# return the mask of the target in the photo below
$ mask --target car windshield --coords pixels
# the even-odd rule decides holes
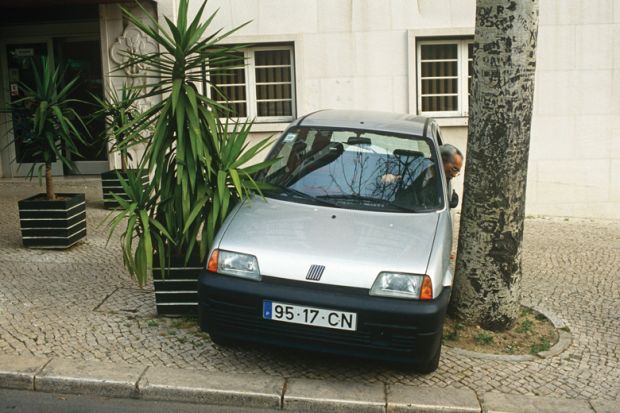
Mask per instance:
[[[430,140],[414,136],[405,136],[366,130],[348,130],[300,127],[288,130],[275,146],[269,157],[278,161],[260,178],[273,187],[265,192],[266,196],[298,202],[344,208],[393,212],[425,212],[440,209],[443,205],[443,194],[438,167],[437,157]]]

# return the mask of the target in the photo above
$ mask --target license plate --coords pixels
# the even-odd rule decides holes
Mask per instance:
[[[307,325],[336,329],[356,331],[357,317],[356,313],[346,312],[320,308],[309,307],[285,303],[276,302],[269,300],[264,300],[263,305],[263,318],[265,319]]]

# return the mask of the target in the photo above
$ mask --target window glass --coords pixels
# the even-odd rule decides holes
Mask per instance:
[[[273,50],[271,51],[258,51],[254,52],[256,88],[257,115],[265,117],[292,116],[292,83],[290,50]]]
[[[454,111],[458,110],[458,44],[439,44],[437,45],[421,45],[421,76],[422,112],[449,111]]]
[[[463,116],[467,114],[468,99],[471,82],[471,59],[473,48],[471,40],[437,41],[420,41],[418,60],[418,75],[419,111],[434,116],[449,115],[447,116],[459,115]]]
[[[306,128],[295,128],[286,132],[274,149],[269,158],[279,160],[261,177],[275,187],[265,195],[294,202],[330,205],[349,209],[378,210],[388,212],[422,212],[441,208],[443,191],[436,156],[429,141],[418,137],[396,135],[372,131]]]
[[[423,45],[421,49],[421,58],[424,60],[456,60],[458,56],[457,48],[457,44],[437,44],[435,45]]]
[[[290,54],[289,50],[274,50],[270,51],[255,51],[256,66],[262,66],[281,65],[290,66],[291,62]]]
[[[467,80],[468,78],[467,85],[468,83],[467,90],[469,96],[471,92],[471,82],[473,70],[473,43],[469,43],[468,46],[468,55],[467,59],[468,63]]]
[[[251,118],[257,121],[291,121],[295,115],[295,103],[293,50],[292,46],[283,46],[279,45],[269,49],[263,46],[245,49],[238,53],[240,65],[231,68],[229,63],[219,65],[211,63],[208,73],[210,83],[209,92],[211,97],[224,107],[219,111],[220,115],[240,118]]]
[[[246,117],[248,113],[247,108],[246,80],[245,69],[243,65],[244,59],[243,53],[237,53],[239,59],[240,65],[235,67],[218,68],[218,64],[211,63],[210,73],[211,89],[211,97],[226,108],[219,111],[221,116],[242,117]],[[228,62],[225,66],[229,66]]]
[[[432,111],[456,111],[458,108],[458,95],[452,95],[450,96],[422,96],[422,105],[423,111],[427,112]]]
[[[258,115],[265,117],[269,117],[290,116],[292,113],[292,106],[291,101],[275,100],[273,101],[257,101]]]

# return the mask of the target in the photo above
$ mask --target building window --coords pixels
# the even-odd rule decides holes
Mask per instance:
[[[212,67],[209,74],[211,83],[210,97],[229,109],[227,115],[233,117],[254,119],[258,122],[284,122],[293,120],[295,115],[294,59],[292,46],[274,46],[272,47],[257,47],[245,49],[239,52],[239,57],[244,59],[245,63],[233,68],[222,70]]]
[[[421,114],[432,116],[468,116],[468,100],[471,83],[471,70],[473,51],[473,44],[471,38],[461,40],[443,40],[421,41],[417,42],[418,107]]]

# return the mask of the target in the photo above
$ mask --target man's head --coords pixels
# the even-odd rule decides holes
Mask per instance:
[[[449,180],[457,176],[460,172],[462,167],[463,161],[463,156],[460,150],[454,146],[449,144],[445,144],[440,147],[440,152],[442,160],[444,171],[447,179]]]

